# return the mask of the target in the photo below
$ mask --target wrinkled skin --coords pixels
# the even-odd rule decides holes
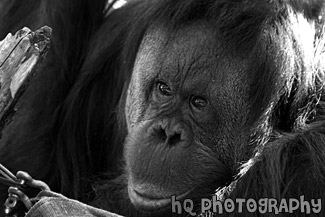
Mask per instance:
[[[138,52],[128,91],[126,106],[127,125],[129,134],[126,140],[125,157],[127,165],[128,185],[128,190],[131,201],[135,206],[145,209],[153,209],[160,208],[168,203],[166,199],[174,195],[182,197],[201,192],[214,190],[204,188],[208,182],[213,188],[224,185],[236,172],[236,162],[244,159],[242,148],[247,145],[242,141],[248,141],[249,137],[248,115],[249,111],[247,75],[245,60],[230,61],[230,56],[222,55],[222,46],[215,41],[216,35],[206,25],[194,24],[179,30],[176,34],[170,34],[163,28],[152,28],[146,35]]]

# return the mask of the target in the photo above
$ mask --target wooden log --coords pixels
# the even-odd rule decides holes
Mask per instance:
[[[15,112],[15,105],[28,86],[32,77],[37,73],[38,69],[45,57],[48,49],[51,35],[51,29],[48,27],[44,27],[34,32],[27,28],[23,28],[14,35],[10,34],[2,41],[0,41],[0,136],[3,129],[11,120]],[[57,214],[61,210],[60,207],[64,207],[61,212],[84,214],[92,216],[123,217],[116,214],[101,210],[94,207],[88,206],[77,201],[71,200],[61,195],[48,191],[42,193],[46,195],[38,195],[44,199],[35,204],[26,216],[39,216],[48,215],[52,216]],[[48,204],[53,203],[52,206]]]
[[[49,45],[51,34],[51,28],[46,26],[34,32],[27,28],[26,27],[19,31],[14,35],[8,34],[4,40],[0,41],[0,135],[5,126],[10,122],[15,112],[14,108],[18,100],[25,91],[29,84],[30,80],[37,71],[37,69],[46,55]]]

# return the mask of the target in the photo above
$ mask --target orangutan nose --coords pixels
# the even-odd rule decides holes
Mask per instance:
[[[166,119],[159,121],[155,124],[152,127],[152,132],[154,132],[154,136],[165,144],[172,145],[177,145],[189,141],[188,134],[188,129],[185,124],[172,118],[173,119]]]

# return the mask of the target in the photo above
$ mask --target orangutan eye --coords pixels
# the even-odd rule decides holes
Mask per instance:
[[[191,102],[192,106],[193,106],[198,109],[202,109],[206,107],[208,104],[208,100],[203,97],[199,96],[194,96],[191,98]]]
[[[166,96],[170,96],[172,95],[171,91],[172,92],[168,85],[165,83],[160,81],[160,82],[157,83],[157,88],[161,94]]]

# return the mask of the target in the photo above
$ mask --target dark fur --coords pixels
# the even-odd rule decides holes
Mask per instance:
[[[71,104],[75,95],[80,91],[80,85],[77,81],[86,76],[81,69],[87,55],[91,55],[90,50],[90,40],[103,22],[104,18],[106,1],[98,1],[94,2],[88,1],[40,1],[30,0],[23,4],[19,1],[14,1],[5,6],[0,26],[1,39],[9,32],[15,32],[24,26],[36,29],[45,24],[54,28],[51,49],[43,68],[36,78],[23,99],[18,104],[18,111],[12,124],[5,130],[2,145],[2,162],[13,170],[22,170],[30,171],[33,175],[50,181],[56,189],[61,191],[68,195],[79,198],[79,180],[97,170],[106,171],[108,164],[97,156],[95,161],[90,154],[85,160],[86,153],[103,153],[112,146],[95,146],[90,151],[89,141],[84,140],[84,145],[79,145],[79,139],[75,140],[80,135],[86,135],[80,132],[89,128],[85,129],[91,118],[84,116],[79,120],[83,122],[84,129],[78,129],[78,122],[71,130],[72,134],[64,135],[63,125],[71,125],[70,121],[65,119],[63,111],[70,110],[67,105]],[[120,91],[108,84],[103,88],[110,88],[118,93],[111,93],[112,97],[108,98],[109,102],[102,104],[110,108],[107,110],[113,112],[114,104],[113,96],[119,97]],[[112,123],[107,123],[101,116],[102,123],[97,122],[99,128],[105,124],[107,130],[113,129]],[[107,144],[100,142],[103,132],[98,132],[98,136],[90,136],[100,144]],[[16,146],[17,150],[6,157],[9,151],[5,147]],[[70,138],[74,138],[72,146],[64,146],[61,140],[70,143]],[[25,156],[28,152],[33,153],[33,161],[28,157],[19,158],[18,156]],[[105,139],[111,139],[113,133],[110,132]],[[67,150],[63,147],[75,149],[80,146],[80,150]],[[103,76],[114,76],[113,72]],[[102,81],[112,82],[111,78]],[[84,161],[86,164],[74,163]],[[91,166],[82,168],[85,164]],[[72,184],[77,189],[71,189]],[[107,90],[103,93],[110,94]],[[109,157],[104,154],[103,158]],[[99,109],[96,105],[92,107]],[[62,145],[55,145],[61,143]]]
[[[18,113],[13,121],[4,132],[1,147],[1,161],[12,170],[26,170],[36,178],[45,180],[56,190],[72,197],[86,201],[93,199],[91,184],[97,179],[107,179],[102,175],[109,171],[109,178],[115,180],[97,189],[99,196],[97,205],[124,214],[126,208],[133,212],[125,190],[125,178],[121,174],[122,143],[126,135],[124,115],[125,96],[137,51],[145,33],[152,23],[163,23],[170,29],[175,31],[182,26],[198,20],[205,20],[211,22],[220,29],[231,55],[248,56],[252,59],[250,101],[254,105],[250,115],[253,122],[250,147],[256,148],[257,155],[244,165],[236,181],[227,189],[230,198],[297,197],[304,194],[309,198],[325,198],[322,193],[325,189],[323,181],[325,175],[323,99],[324,72],[323,49],[324,45],[322,21],[317,20],[322,13],[323,1],[259,1],[221,0],[217,1],[197,0],[184,0],[136,1],[112,13],[105,18],[105,1],[67,0],[46,1],[27,0],[23,2],[17,1],[8,2],[0,16],[0,39],[8,32],[14,32],[26,25],[34,29],[46,24],[53,28],[52,47],[43,70],[36,78],[18,106]],[[312,56],[305,51],[292,26],[296,14],[302,14],[309,20],[316,20],[317,34],[313,40],[306,43],[316,48]],[[254,153],[245,153],[248,160]],[[294,65],[288,65],[289,61],[293,61]]]

